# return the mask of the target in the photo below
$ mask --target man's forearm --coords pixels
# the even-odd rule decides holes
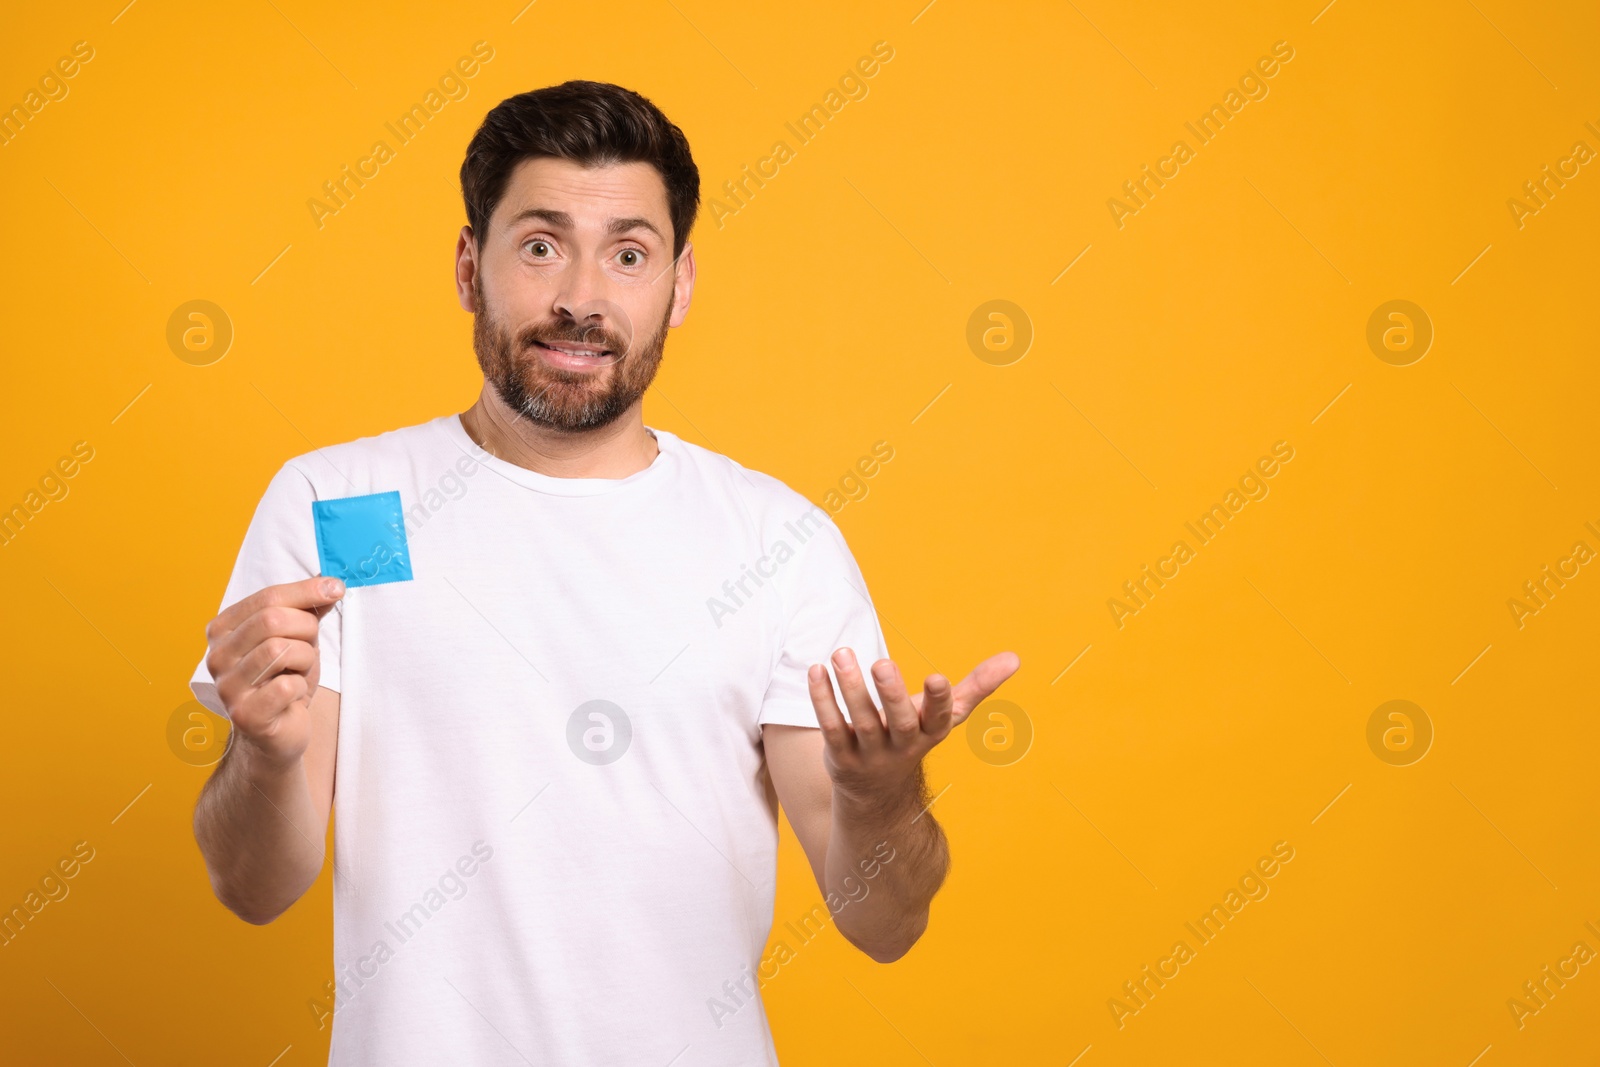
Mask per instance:
[[[256,924],[270,922],[297,900],[314,882],[323,866],[325,827],[319,828],[302,759],[283,766],[270,765],[245,743],[235,743],[204,788],[196,806],[193,828],[217,897],[241,918]]]
[[[943,832],[928,809],[920,768],[912,780],[892,795],[855,797],[835,787],[826,864],[826,887],[849,902],[836,916],[840,932],[878,962],[890,962],[906,953],[926,928],[930,902],[942,883],[949,866],[948,848]],[[885,843],[893,852],[878,851]]]

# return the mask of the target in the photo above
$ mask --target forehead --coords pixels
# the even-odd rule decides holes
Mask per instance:
[[[514,169],[494,214],[495,222],[503,222],[530,208],[567,212],[578,229],[601,229],[610,218],[641,216],[652,220],[664,235],[671,233],[665,184],[658,171],[649,163],[633,162],[586,167],[564,158],[542,157],[522,160]]]

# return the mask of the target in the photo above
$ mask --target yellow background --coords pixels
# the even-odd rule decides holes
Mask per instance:
[[[481,381],[451,282],[461,153],[485,110],[509,94],[579,76],[644,92],[688,133],[703,177],[698,293],[646,404],[646,420],[773,474],[817,501],[880,439],[896,454],[837,517],[870,584],[896,659],[917,676],[1015,648],[1024,666],[1004,690],[1035,731],[1024,758],[998,767],[955,735],[929,761],[955,863],[923,942],[894,966],[877,966],[830,931],[798,951],[764,990],[784,1064],[1549,1064],[1586,1062],[1600,1036],[1600,967],[1588,965],[1519,1030],[1506,1002],[1600,924],[1600,869],[1595,850],[1595,646],[1600,568],[1590,564],[1519,630],[1506,602],[1596,526],[1594,267],[1600,179],[1592,162],[1520,229],[1505,203],[1600,124],[1593,5],[1470,0],[1270,4],[834,3],[776,6],[716,2],[225,5],[111,2],[10,11],[0,43],[0,103],[15,103],[79,39],[96,55],[0,154],[4,224],[0,504],[9,509],[79,439],[96,455],[0,554],[7,680],[0,903],[9,910],[80,839],[97,855],[0,956],[9,1063],[322,1064],[327,1042],[307,1004],[331,975],[330,875],[270,927],[246,926],[213,900],[188,823],[205,771],[177,759],[166,739],[255,501],[286,457],[468,407]],[[1105,605],[1279,439],[1296,449],[1270,487],[1120,630]],[[1119,1030],[1107,1005],[1279,840],[1296,850],[1271,887]],[[305,204],[480,39],[496,57],[320,231]],[[1225,130],[1119,230],[1105,202],[1150,164],[1280,39],[1296,54]],[[709,200],[757,159],[879,39],[895,56],[738,214],[713,223]],[[167,348],[167,317],[192,298],[224,307],[236,337],[220,363],[191,367]],[[1394,298],[1423,307],[1437,336],[1419,363],[1392,367],[1366,346],[1368,315]],[[1020,305],[1035,330],[1031,350],[1007,367],[980,361],[965,341],[973,309],[996,298]],[[1391,698],[1420,705],[1436,734],[1422,761],[1393,767],[1367,747],[1367,718]],[[818,890],[786,828],[775,929],[818,904]]]

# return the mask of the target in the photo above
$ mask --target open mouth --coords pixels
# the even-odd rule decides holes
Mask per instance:
[[[572,368],[586,368],[606,365],[615,361],[615,351],[600,346],[590,344],[559,342],[547,344],[536,340],[533,345],[539,349],[547,361],[557,366]]]

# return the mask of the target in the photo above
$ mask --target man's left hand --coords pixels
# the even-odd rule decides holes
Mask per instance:
[[[1014,652],[1001,652],[981,662],[955,687],[940,673],[926,676],[922,693],[908,694],[900,670],[892,660],[882,659],[872,665],[873,678],[884,707],[879,711],[851,649],[841,647],[833,656],[834,670],[851,719],[846,721],[838,706],[825,665],[813,665],[808,672],[809,691],[824,738],[824,761],[835,788],[850,799],[866,802],[897,795],[915,775],[922,757],[970,716],[972,712],[1020,667],[1020,659]]]

